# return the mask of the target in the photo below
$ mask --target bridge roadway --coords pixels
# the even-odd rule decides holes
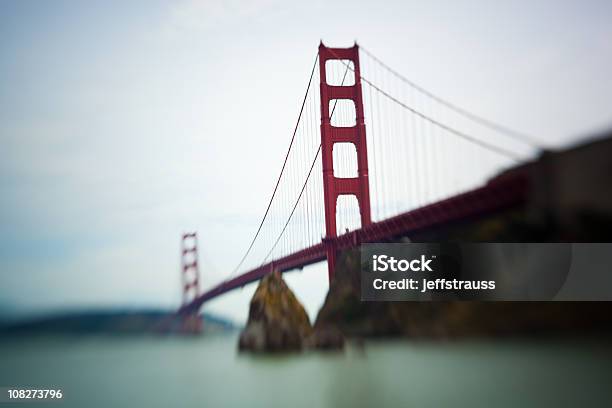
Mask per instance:
[[[362,243],[390,242],[397,238],[435,227],[455,223],[520,205],[527,201],[529,184],[527,175],[521,171],[511,171],[491,180],[483,186],[432,204],[371,224],[366,227],[347,233],[332,239],[325,239],[320,243],[262,265],[229,280],[223,282],[201,294],[190,303],[179,308],[179,314],[195,314],[205,302],[230,291],[259,280],[268,273],[274,270],[285,272],[326,260],[326,245],[333,245],[339,251],[357,247]]]

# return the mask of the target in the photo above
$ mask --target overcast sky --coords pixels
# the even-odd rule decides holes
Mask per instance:
[[[481,1],[317,2],[200,0],[127,2],[0,1],[0,311],[6,313],[86,306],[177,306],[180,300],[179,273],[179,237],[183,231],[198,230],[204,287],[220,282],[234,266],[247,245],[265,207],[287,146],[320,38],[332,46],[350,46],[355,39],[412,80],[465,108],[539,136],[551,146],[565,145],[612,124],[612,3],[608,1]],[[286,276],[313,317],[327,290],[326,266],[319,265]],[[244,321],[253,285],[206,305],[204,309]]]

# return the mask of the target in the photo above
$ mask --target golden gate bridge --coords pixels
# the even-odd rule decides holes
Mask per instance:
[[[363,47],[331,48],[321,43],[315,58],[298,115],[278,177],[258,227],[238,264],[225,280],[202,292],[198,267],[196,233],[184,234],[182,250],[183,303],[178,312],[184,316],[195,316],[204,302],[255,281],[275,270],[285,272],[327,260],[329,280],[333,279],[337,253],[370,242],[390,242],[417,232],[515,206],[525,201],[529,182],[523,173],[517,172],[490,179],[495,174],[534,156],[542,147],[535,138],[477,115],[430,92],[399,73]]]

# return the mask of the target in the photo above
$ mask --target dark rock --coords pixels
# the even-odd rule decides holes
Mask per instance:
[[[279,271],[268,275],[261,280],[250,303],[249,316],[247,325],[240,335],[239,344],[239,349],[258,352],[283,351],[301,350],[304,345],[304,339],[311,334],[312,328],[307,314],[303,307],[281,277]]]

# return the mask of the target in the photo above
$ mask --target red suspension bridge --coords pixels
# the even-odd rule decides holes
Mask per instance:
[[[398,73],[368,51],[355,45],[350,48],[330,48],[321,44],[314,62],[293,133],[274,188],[258,227],[238,264],[226,280],[201,293],[197,257],[196,234],[184,234],[182,252],[183,304],[179,311],[183,316],[196,314],[204,302],[259,279],[273,270],[284,272],[327,260],[330,282],[333,278],[337,253],[370,242],[388,242],[415,232],[514,206],[525,200],[528,182],[519,174],[487,180],[497,173],[533,155],[539,148],[539,143],[531,137],[474,114],[435,95]]]

